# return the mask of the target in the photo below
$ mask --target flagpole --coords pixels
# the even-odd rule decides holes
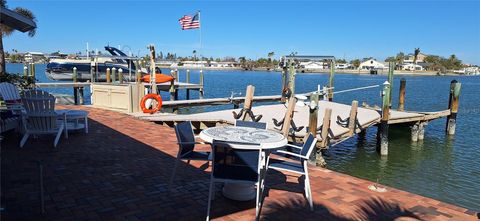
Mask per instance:
[[[201,14],[199,9],[198,11],[199,27],[199,32],[200,48],[199,46],[200,51],[199,55],[200,55],[201,66],[200,67],[202,72],[203,68],[202,60],[203,62],[202,53],[202,25],[200,13]]]

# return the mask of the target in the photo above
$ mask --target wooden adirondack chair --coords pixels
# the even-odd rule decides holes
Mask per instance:
[[[19,91],[17,87],[13,84],[5,82],[1,82],[0,85],[0,95],[1,99],[5,102],[7,108],[6,112],[11,111],[14,115],[5,119],[0,119],[0,133],[4,132],[8,130],[15,129],[19,128],[20,116],[22,112],[23,108],[21,103],[21,99]]]
[[[20,147],[23,147],[30,135],[55,134],[54,147],[56,147],[60,138],[61,134],[65,128],[65,121],[59,120],[58,114],[56,114],[54,109],[55,105],[55,97],[47,92],[39,90],[32,90],[25,92],[25,93],[22,99],[22,102],[26,111],[24,118],[23,116],[25,133],[20,143]]]

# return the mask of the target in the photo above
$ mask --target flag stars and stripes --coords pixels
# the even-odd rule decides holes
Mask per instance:
[[[179,22],[183,30],[193,29],[200,28],[200,26],[199,13],[196,13],[193,17],[189,15],[186,15],[179,19]]]

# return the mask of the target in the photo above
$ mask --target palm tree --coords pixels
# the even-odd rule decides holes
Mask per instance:
[[[193,52],[193,60],[196,61],[196,55],[197,51],[195,50],[193,50],[192,54]]]
[[[420,52],[420,48],[415,48],[414,53],[414,58],[413,63],[416,64],[417,59]]]
[[[14,29],[5,25],[0,25],[0,75],[2,75],[6,73],[5,62],[5,55],[3,45],[3,37],[11,35],[14,31]],[[36,21],[35,16],[30,10],[24,8],[18,7],[12,10],[25,17],[34,21]],[[27,32],[29,37],[33,37],[34,36],[36,32],[36,28],[33,29]],[[6,0],[0,0],[0,7],[3,8],[7,8]]]

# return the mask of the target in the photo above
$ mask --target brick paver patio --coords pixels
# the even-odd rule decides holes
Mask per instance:
[[[82,132],[71,134],[68,139],[62,138],[57,149],[53,149],[53,138],[49,137],[29,140],[23,149],[18,148],[19,136],[12,132],[6,134],[1,145],[1,220],[205,220],[209,178],[209,168],[203,163],[184,164],[179,171],[174,188],[170,193],[166,188],[177,150],[176,139],[173,129],[160,125],[136,119],[127,115],[110,111],[86,107],[67,107],[85,109],[90,112],[90,131],[88,135]],[[374,183],[324,169],[312,167],[310,171],[315,208],[315,212],[310,212],[303,196],[303,184],[298,185],[298,177],[270,171],[267,177],[267,185],[270,189],[261,212],[261,220],[420,220],[477,220],[476,212],[410,193],[387,187],[387,193],[377,193],[367,188]],[[224,198],[218,185],[210,217],[219,220],[253,220],[255,213],[254,201],[238,202]],[[43,166],[45,213],[41,213],[39,178],[39,165]]]

